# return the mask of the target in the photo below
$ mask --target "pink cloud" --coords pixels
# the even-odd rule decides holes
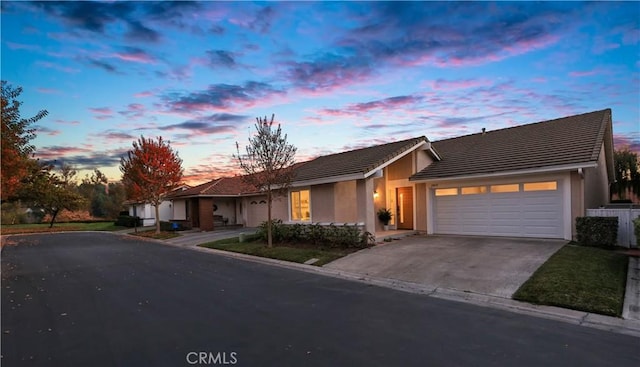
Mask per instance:
[[[134,97],[138,98],[142,98],[149,97],[154,95],[154,93],[150,91],[145,91],[141,92],[134,94]]]
[[[154,64],[158,61],[150,55],[143,52],[139,52],[127,52],[115,53],[113,56],[121,60],[126,61],[141,63],[150,64]]]
[[[69,121],[60,119],[56,119],[55,122],[60,124],[71,125],[79,125],[80,123],[79,121],[75,120],[73,120]]]
[[[90,111],[94,113],[101,114],[113,114],[113,112],[111,108],[107,107],[96,107],[94,108],[89,108]]]
[[[494,83],[490,80],[484,79],[471,79],[449,80],[438,79],[428,83],[431,84],[431,88],[435,90],[453,90],[474,88],[490,86]]]

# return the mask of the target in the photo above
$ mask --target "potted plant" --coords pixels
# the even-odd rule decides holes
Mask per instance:
[[[384,229],[386,232],[389,228],[389,223],[392,217],[392,213],[390,209],[384,208],[382,208],[378,210],[377,215],[379,220],[383,223]]]

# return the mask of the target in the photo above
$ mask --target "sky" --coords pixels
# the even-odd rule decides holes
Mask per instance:
[[[17,2],[1,1],[1,77],[15,87],[23,87],[21,116],[28,117],[45,108],[50,115],[37,122],[36,158],[64,162],[78,168],[81,177],[97,167],[113,181],[120,180],[119,162],[137,138],[163,136],[182,158],[186,182],[195,184],[240,172],[234,157],[237,141],[244,150],[258,117],[274,117],[297,150],[296,161],[306,161],[316,156],[425,135],[431,141],[578,114],[612,108],[615,147],[640,151],[640,2],[581,3],[577,2],[471,2]]]

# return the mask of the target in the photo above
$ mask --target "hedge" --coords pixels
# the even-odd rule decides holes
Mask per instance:
[[[119,215],[115,222],[116,227],[117,226],[123,226],[127,227],[142,226],[142,219],[139,217],[135,216],[123,215]]]
[[[362,230],[359,226],[346,224],[342,225],[328,224],[330,225],[322,225],[318,223],[312,224],[283,224],[281,220],[277,219],[272,221],[272,238],[274,243],[305,243],[323,247],[342,248],[364,248],[369,246],[374,243],[372,234]],[[257,232],[263,240],[267,241],[267,222],[263,222]]]
[[[581,245],[586,246],[592,246],[608,248],[612,248],[617,244],[618,222],[618,217],[577,217],[576,220],[577,242]]]
[[[634,232],[636,239],[636,246],[640,247],[640,217],[637,218],[633,220],[634,228]]]

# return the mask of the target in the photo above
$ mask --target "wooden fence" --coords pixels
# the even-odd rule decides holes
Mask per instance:
[[[636,238],[634,232],[633,219],[640,217],[640,209],[587,209],[587,216],[618,217],[618,233],[617,242],[619,246],[628,247],[637,247]]]

